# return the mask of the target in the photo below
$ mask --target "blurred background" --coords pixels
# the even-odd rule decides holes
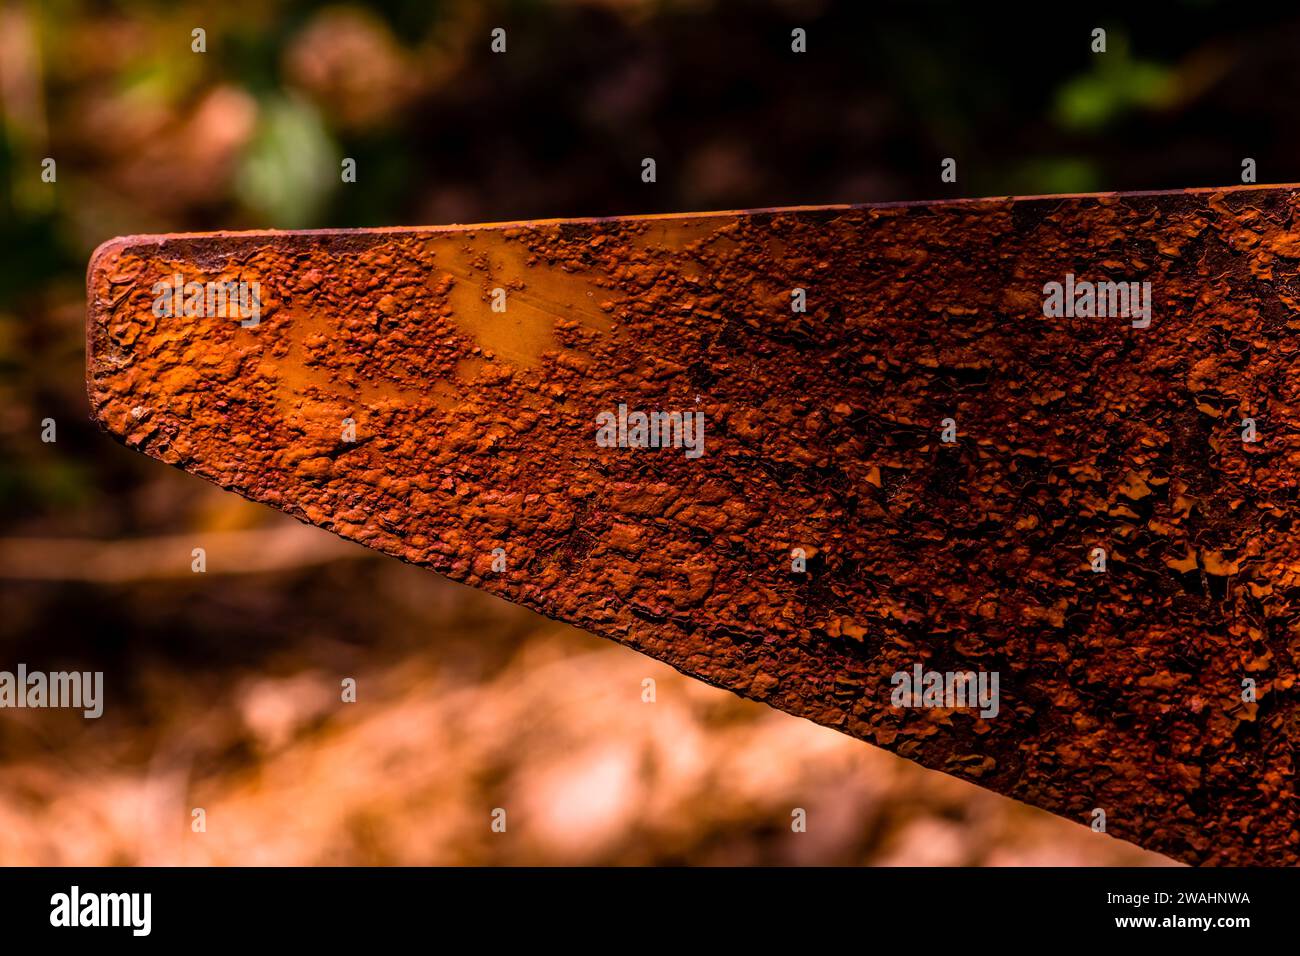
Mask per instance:
[[[912,3],[389,0],[371,3],[0,1],[0,668],[105,670],[107,710],[97,722],[64,711],[0,711],[0,864],[1164,864],[1162,858],[917,766],[831,731],[696,683],[630,651],[342,541],[122,448],[90,426],[84,390],[84,270],[91,249],[112,235],[186,230],[410,225],[764,206],[1238,184],[1244,157],[1256,159],[1260,183],[1299,181],[1300,12],[1205,2],[1094,5],[1085,14]],[[339,703],[340,678],[357,678],[358,703]],[[657,158],[658,183],[640,182],[641,157]],[[207,574],[191,573],[191,548],[207,547]],[[942,158],[958,159],[958,183],[940,182]],[[357,183],[340,183],[341,158],[357,159]],[[1090,53],[1092,28],[1107,29],[1107,54]],[[494,807],[508,809],[508,833],[489,829]],[[792,28],[807,30],[807,53],[790,52]],[[807,810],[807,833],[790,832],[793,808]],[[507,30],[507,52],[490,51],[493,28]],[[191,809],[205,809],[207,832],[191,831]],[[191,52],[193,29],[206,30],[206,53]],[[657,680],[657,701],[642,703],[644,678]],[[57,442],[41,441],[43,419],[56,421]],[[46,157],[56,160],[56,182],[41,181]]]

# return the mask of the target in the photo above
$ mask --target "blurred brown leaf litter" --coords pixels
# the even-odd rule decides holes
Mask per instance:
[[[979,11],[929,15],[849,3],[597,2],[160,3],[5,0],[0,11],[0,667],[105,670],[107,709],[99,722],[53,711],[0,714],[0,864],[1095,864],[1168,862],[793,718],[684,679],[652,661],[420,571],[378,558],[128,452],[89,427],[83,381],[84,267],[91,248],[112,235],[162,231],[418,224],[1100,189],[1182,187],[1232,182],[1247,142],[1266,181],[1297,181],[1295,15],[1280,10],[1227,19],[1220,3],[1182,3],[1178,16],[1112,5],[1051,21]],[[1110,25],[1117,57],[1101,70],[1081,42],[1097,19]],[[787,50],[791,25],[807,25],[810,52],[800,61]],[[938,182],[939,157],[960,156],[959,186]],[[661,182],[649,189],[638,177],[641,156],[658,157]],[[190,573],[191,548],[209,548],[208,573]],[[492,55],[487,33],[507,27],[508,53]],[[339,183],[341,158],[357,159],[358,183]],[[357,704],[338,701],[343,677],[358,680]],[[206,29],[208,53],[190,53],[191,30]],[[43,158],[57,159],[57,184],[40,181]],[[807,833],[790,832],[793,808],[807,810]],[[44,418],[58,422],[57,443],[39,441]],[[507,833],[490,830],[495,807],[507,809]],[[193,808],[206,810],[207,832],[191,832]],[[657,681],[655,703],[641,702],[643,679]]]

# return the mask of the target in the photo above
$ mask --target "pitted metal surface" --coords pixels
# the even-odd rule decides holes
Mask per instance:
[[[1300,453],[1300,194],[1286,186],[1169,193],[1009,199],[387,230],[126,237],[102,245],[88,271],[88,389],[96,420],[126,445],[368,546],[626,644],[699,678],[1088,825],[1104,810],[1107,832],[1191,863],[1294,864],[1300,859],[1293,763],[1300,741],[1295,623],[1300,603],[1300,542],[1292,531]],[[1115,315],[1044,315],[1045,285],[1073,281],[1151,283],[1150,324]],[[894,704],[895,674],[925,671],[998,674],[998,711]],[[702,447],[608,447],[597,441],[598,416],[620,410],[703,415]],[[179,276],[183,283],[247,282],[258,295],[256,323],[199,307],[159,315],[159,289]]]

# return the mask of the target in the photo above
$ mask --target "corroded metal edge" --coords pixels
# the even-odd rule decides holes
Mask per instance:
[[[101,245],[88,270],[88,391],[97,421],[126,444],[335,532],[642,650],[690,674],[1087,824],[1103,809],[1109,832],[1194,863],[1296,862],[1293,755],[1300,738],[1290,623],[1300,558],[1289,531],[1300,442],[1291,429],[1297,318],[1295,192],[1290,186],[980,200],[409,229],[130,237]],[[265,283],[268,312],[255,331],[216,317],[151,323],[144,280],[174,271]],[[701,459],[594,445],[593,416],[621,405],[703,412],[712,444]],[[1152,283],[1153,324],[1043,315],[1043,284],[1069,275]],[[890,679],[915,667],[1001,674],[1002,711],[988,720],[963,709],[894,707]],[[505,323],[488,308],[497,287],[517,311]],[[1240,419],[1260,422],[1257,441],[1241,441]],[[808,312],[790,311],[792,289],[806,290]],[[351,417],[360,439],[342,442],[338,423]],[[942,442],[942,421],[952,418],[959,440]],[[1098,574],[1089,558],[1100,546],[1110,563]]]

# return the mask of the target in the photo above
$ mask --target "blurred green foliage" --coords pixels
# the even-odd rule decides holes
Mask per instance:
[[[1169,100],[1175,92],[1173,72],[1167,67],[1156,63],[1135,60],[1131,57],[1127,37],[1111,32],[1106,53],[1094,56],[1091,70],[1066,81],[1057,92],[1054,115],[1066,129],[1096,131],[1132,110],[1157,108]]]
[[[287,229],[305,227],[317,223],[327,198],[341,180],[339,150],[316,109],[299,98],[272,97],[260,102],[258,129],[242,158],[233,193],[243,205],[260,216],[270,227]]]

